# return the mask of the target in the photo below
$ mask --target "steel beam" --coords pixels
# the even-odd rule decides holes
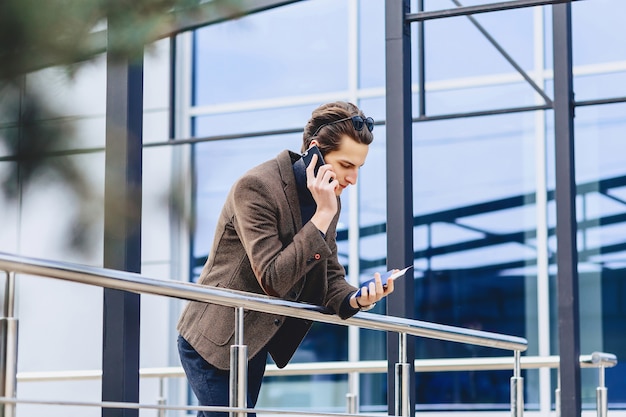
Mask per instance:
[[[106,123],[104,243],[104,268],[141,273],[142,132],[143,108],[143,51],[138,51],[133,60],[116,60],[109,56],[107,60]],[[139,348],[140,298],[139,294],[113,289],[104,289],[103,317],[102,386],[102,400],[116,402],[139,402]],[[102,409],[102,417],[138,417],[138,409],[112,409]],[[115,24],[109,20],[109,34],[115,33]]]
[[[406,16],[407,21],[413,22],[429,20],[474,14],[510,10],[520,8],[569,3],[576,0],[512,0],[501,2],[484,4],[472,6],[466,6],[453,9],[446,9],[424,12],[413,13]]]
[[[410,0],[388,0],[385,7],[386,35],[386,100],[387,200],[387,268],[400,268],[413,264],[413,201],[412,178],[412,116],[410,24],[405,20],[405,16],[410,10]],[[396,413],[395,364],[400,362],[413,363],[415,356],[415,339],[410,337],[403,347],[404,358],[400,358],[398,334],[389,333],[387,350],[388,364],[388,411],[390,415]],[[395,291],[388,297],[387,310],[388,315],[410,318],[414,317],[414,282],[410,273],[406,278],[395,282]],[[410,395],[408,409],[415,410],[415,380],[412,376],[403,390],[406,395]]]
[[[554,89],[554,100],[556,200],[557,274],[557,295],[559,346],[561,384],[560,393],[561,416],[581,416],[581,400],[579,316],[578,275],[577,267],[578,259],[577,247],[576,198],[574,143],[574,104],[572,60],[571,4],[552,5],[553,23]]]

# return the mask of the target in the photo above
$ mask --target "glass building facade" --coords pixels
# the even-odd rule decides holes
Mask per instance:
[[[529,341],[528,356],[559,355],[556,277],[556,238],[554,112],[545,104],[553,95],[553,58],[551,6],[539,6],[429,20],[411,25],[413,100],[412,153],[414,274],[414,319],[524,337]],[[194,30],[187,53],[180,52],[192,75],[182,120],[198,143],[192,145],[193,193],[195,224],[190,243],[190,281],[196,278],[209,251],[217,218],[231,184],[245,171],[287,149],[300,150],[302,128],[316,106],[330,100],[352,100],[377,122],[367,162],[360,171],[359,184],[345,193],[338,239],[340,257],[353,284],[387,268],[387,164],[394,156],[387,155],[386,104],[385,2],[366,0],[317,0],[296,3]],[[571,3],[575,108],[574,135],[581,354],[602,351],[626,358],[626,282],[626,68],[625,27],[626,3],[620,0],[590,0]],[[416,406],[418,410],[505,410],[510,406],[509,371],[416,372]],[[315,324],[294,358],[293,362],[387,359],[386,335],[365,330],[353,334],[345,327]],[[338,411],[345,408],[346,376],[316,376],[308,377],[269,377],[263,387],[259,407],[311,407]],[[556,371],[524,371],[526,409],[544,411],[555,406]],[[417,359],[501,356],[501,351],[417,338],[414,351]],[[368,374],[360,378],[361,411],[386,411],[387,388],[386,375]],[[606,372],[610,408],[626,407],[626,367],[620,364]],[[595,407],[596,372],[581,371],[583,408]],[[460,6],[457,1],[422,1],[413,3],[411,12]],[[387,305],[379,303],[374,312],[385,314]],[[463,6],[490,3],[485,1],[465,1]],[[417,87],[420,76],[425,82],[424,92]]]

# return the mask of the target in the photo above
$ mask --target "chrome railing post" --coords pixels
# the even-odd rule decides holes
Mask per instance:
[[[15,276],[14,272],[6,272],[6,278],[4,300],[3,317],[0,318],[0,371],[1,375],[0,386],[0,395],[7,398],[15,398],[16,394],[17,376],[17,359],[18,337],[18,322],[14,315],[15,283]],[[16,404],[4,403],[0,405],[0,417],[14,417]]]
[[[409,392],[411,372],[411,366],[408,362],[407,347],[407,333],[399,333],[399,360],[400,362],[395,365],[395,415],[398,416],[406,417],[410,416],[410,392]]]
[[[598,417],[607,417],[608,410],[607,395],[607,389],[605,385],[605,366],[601,363],[598,369],[598,375],[599,379],[598,386],[596,390],[596,394],[597,412]]]
[[[358,408],[357,406],[358,402],[358,398],[357,394],[350,392],[345,395],[347,396],[346,397],[347,405],[346,405],[348,414],[357,414],[358,412]]]
[[[593,352],[591,362],[598,365],[598,386],[596,390],[596,395],[597,417],[607,417],[608,411],[608,391],[605,382],[605,370],[607,365],[614,366],[617,362],[615,355],[601,352]]]
[[[235,307],[235,336],[234,345],[231,346],[230,357],[231,361],[230,366],[230,381],[229,403],[230,407],[247,408],[247,346],[243,344],[244,332],[244,311],[243,307]],[[246,417],[247,413],[241,411],[237,412],[230,411],[229,417]]]
[[[521,377],[521,364],[520,351],[516,350],[514,353],[514,372],[510,382],[511,396],[511,413],[512,417],[522,417],[524,410],[523,383],[523,377]]]
[[[159,377],[159,396],[157,399],[157,404],[163,406],[161,405],[166,405],[166,398],[164,392],[164,379],[163,377]],[[158,411],[158,417],[165,417],[166,410],[164,408],[160,408]]]

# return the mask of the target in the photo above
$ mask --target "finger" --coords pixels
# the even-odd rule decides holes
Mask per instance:
[[[395,279],[389,279],[386,284],[384,290],[384,295],[386,295],[392,292],[393,292],[394,284]],[[394,273],[398,272],[400,270],[398,269],[394,269],[393,272]]]
[[[360,292],[360,294],[358,298],[362,300],[368,296],[369,294],[369,286],[362,286]]]
[[[393,292],[394,290],[394,280],[388,280],[388,282],[384,292],[384,295],[387,295]]]
[[[307,177],[312,176],[310,177],[314,177],[314,168],[317,162],[318,156],[317,154],[313,154],[311,161],[307,167],[306,168]]]
[[[317,177],[320,179],[323,179],[323,184],[327,184],[331,183],[336,180],[336,176],[330,164],[325,164],[320,167],[318,173]]]
[[[375,276],[375,290],[377,294],[383,294],[384,292],[384,290],[380,273],[376,272],[374,276]]]
[[[368,302],[371,303],[377,301],[377,289],[380,288],[382,293],[382,285],[380,281],[380,277],[379,279],[378,277],[377,282],[373,282],[369,284]]]
[[[329,169],[326,169],[323,173],[323,175],[318,175],[322,180],[322,184],[327,185],[325,184],[330,184],[335,180],[333,171]],[[320,171],[321,173],[321,169],[320,167]]]

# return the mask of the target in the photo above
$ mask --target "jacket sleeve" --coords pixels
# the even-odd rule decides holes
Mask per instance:
[[[346,282],[346,275],[344,267],[339,263],[337,254],[336,233],[336,226],[337,222],[333,222],[326,236],[326,240],[333,254],[328,259],[327,275],[328,283],[328,290],[325,302],[325,306],[344,319],[352,316],[360,311],[349,306],[348,298],[359,289]]]

